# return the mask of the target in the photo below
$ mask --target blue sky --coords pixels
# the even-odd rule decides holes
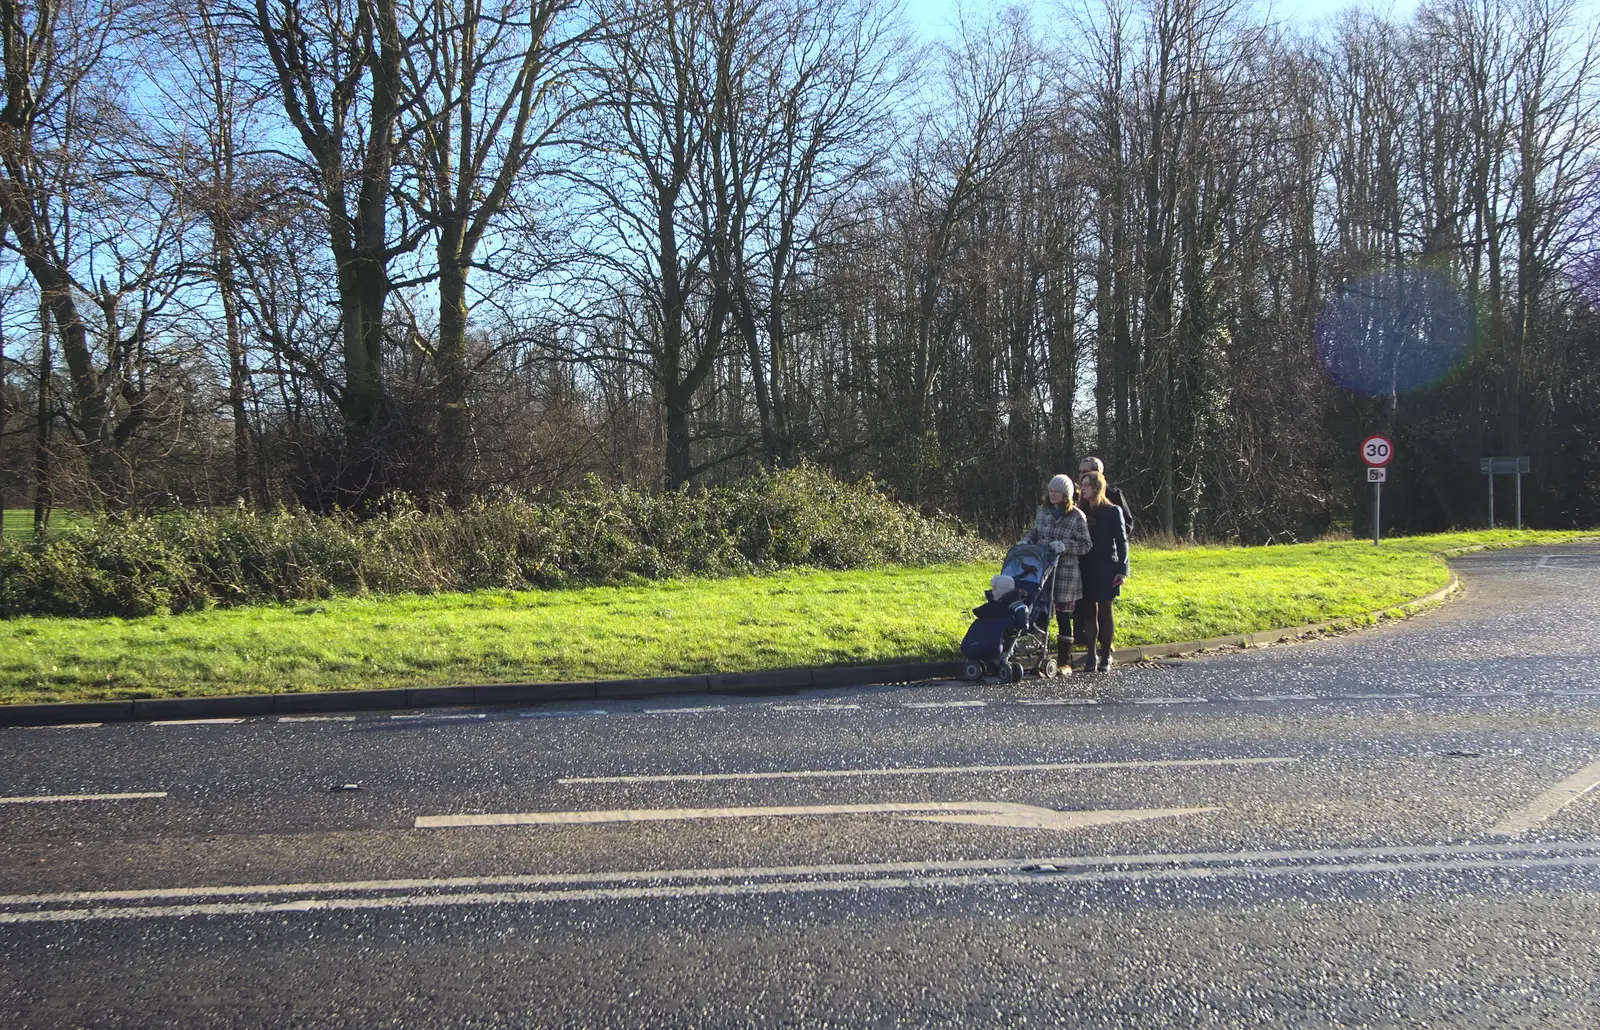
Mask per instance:
[[[911,23],[930,35],[939,35],[953,22],[958,0],[902,0]],[[1357,5],[1357,0],[1277,0],[1271,6],[1279,18],[1309,23],[1346,7]],[[1362,5],[1391,10],[1395,15],[1404,16],[1416,6],[1416,0],[1368,0]],[[979,12],[996,5],[979,0],[959,0],[969,11]],[[1052,6],[1054,0],[1019,0],[1024,4],[1042,13]]]

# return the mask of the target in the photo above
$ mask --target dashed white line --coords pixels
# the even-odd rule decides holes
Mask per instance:
[[[1294,701],[1309,701],[1322,699],[1317,695],[1307,694],[1270,694],[1266,695],[1225,695],[1223,700],[1239,702],[1271,702]]]
[[[518,717],[524,719],[549,719],[570,718],[604,716],[609,714],[608,710],[598,709],[588,710],[536,711],[527,711],[518,713]]]
[[[424,713],[395,714],[390,716],[391,720],[428,721],[452,721],[484,719],[487,713]]]
[[[1058,698],[1056,699],[1024,699],[1017,701],[1019,705],[1034,706],[1089,706],[1101,704],[1103,699],[1097,698]]]
[[[909,709],[929,709],[987,707],[987,702],[980,700],[958,700],[951,701],[905,702],[900,706]]]
[[[357,716],[353,715],[301,715],[297,716],[283,716],[277,717],[276,721],[282,723],[323,722],[349,722],[356,721]]]
[[[1540,795],[1528,805],[1508,815],[1489,829],[1491,834],[1502,837],[1515,837],[1527,833],[1559,812],[1600,786],[1600,761],[1596,761],[1576,772]]]
[[[150,723],[150,725],[161,727],[166,726],[215,725],[228,725],[244,723],[245,718],[208,718],[204,719],[162,720]]]
[[[63,795],[44,795],[0,797],[0,804],[25,804],[112,801],[162,798],[168,796],[168,791],[158,792],[139,792]]]
[[[1422,694],[1402,692],[1400,693],[1365,693],[1332,695],[1332,699],[1359,700],[1384,700],[1407,699],[1420,699]]]
[[[859,704],[843,704],[818,703],[814,704],[784,705],[774,705],[774,711],[789,712],[823,712],[860,710],[863,706]]]
[[[654,708],[644,709],[645,714],[697,714],[727,711],[727,706],[693,706],[688,707]]]
[[[87,723],[65,724],[24,727],[18,727],[28,729],[72,729],[95,728],[101,727],[104,724],[97,722],[91,722]]]
[[[567,785],[598,784],[740,781],[755,780],[881,777],[929,775],[1070,771],[1109,769],[1145,769],[1248,766],[1294,763],[1300,761],[1296,756],[1264,757],[1075,762],[931,767],[897,767],[861,769],[766,771],[739,773],[666,774],[601,777],[573,777],[558,779],[558,783]]]
[[[1135,704],[1158,705],[1167,705],[1210,703],[1211,699],[1206,697],[1190,696],[1188,697],[1171,697],[1139,698],[1131,699]]]

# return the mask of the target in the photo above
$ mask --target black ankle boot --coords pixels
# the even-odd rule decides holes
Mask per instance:
[[[1097,666],[1097,671],[1104,672],[1109,671],[1113,664],[1113,659],[1112,650],[1108,647],[1101,647],[1099,654],[1099,658]]]

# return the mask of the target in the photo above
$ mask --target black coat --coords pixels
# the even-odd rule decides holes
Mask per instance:
[[[1120,594],[1120,588],[1113,585],[1113,578],[1118,575],[1126,577],[1129,573],[1129,557],[1127,536],[1122,509],[1113,504],[1106,504],[1094,510],[1090,523],[1091,550],[1079,559],[1083,583],[1083,600],[1088,601],[1105,601],[1114,599]]]

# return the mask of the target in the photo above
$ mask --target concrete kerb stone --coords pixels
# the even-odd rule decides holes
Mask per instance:
[[[760,690],[791,690],[808,689],[813,686],[813,669],[806,668],[742,673],[708,675],[708,692],[715,693]]]
[[[292,693],[274,695],[277,702],[274,709],[274,714],[305,714],[382,709],[400,709],[406,707],[408,690],[402,688],[388,689]]]
[[[709,690],[709,675],[693,676],[646,678],[603,681],[596,682],[596,698],[623,698],[653,696],[667,694],[705,693]]]
[[[563,683],[525,683],[480,685],[473,688],[473,703],[481,705],[510,704],[519,704],[561,700],[588,700],[596,698],[598,685],[595,681]]]
[[[456,705],[535,703],[545,701],[640,697],[721,691],[805,689],[855,685],[917,682],[961,677],[963,661],[937,661],[742,673],[561,683],[492,684],[431,687],[94,702],[0,705],[0,726],[43,726],[90,722],[118,722],[189,718],[217,718],[272,714],[316,713]],[[1461,588],[1454,574],[1448,587],[1393,607],[1355,617],[1211,639],[1118,648],[1119,659],[1137,661],[1288,641],[1409,614],[1444,600]]]
[[[50,726],[97,722],[125,722],[133,719],[133,700],[116,701],[40,703],[0,706],[0,726],[22,727],[27,726]]]
[[[159,721],[179,719],[241,718],[271,714],[275,711],[275,698],[271,693],[214,697],[139,699],[133,700],[131,716],[132,721]]]

